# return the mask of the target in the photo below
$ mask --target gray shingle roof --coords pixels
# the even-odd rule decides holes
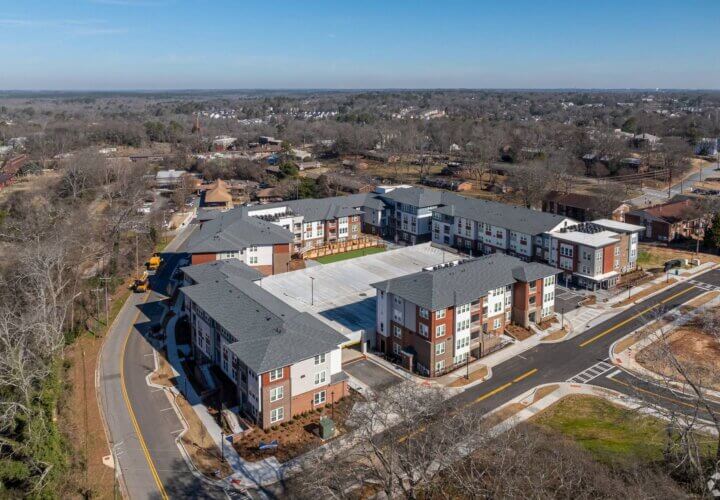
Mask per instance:
[[[204,282],[220,280],[232,277],[238,277],[253,281],[261,279],[263,274],[237,259],[230,259],[226,260],[213,261],[208,263],[188,266],[181,268],[185,275],[191,279],[195,284]]]
[[[440,205],[442,201],[443,193],[442,191],[416,187],[409,188],[397,188],[381,196],[396,202],[415,206],[421,208]]]
[[[443,192],[443,206],[435,210],[440,214],[463,217],[476,221],[482,222],[530,235],[537,235],[550,230],[554,228],[566,220],[572,220],[562,216],[517,206],[490,201],[464,197],[448,192]]]
[[[191,253],[234,251],[246,248],[252,245],[267,245],[288,243],[292,242],[293,234],[281,226],[253,217],[244,216],[242,210],[230,210],[222,213],[217,217],[205,222],[189,236],[185,246],[186,250]]]
[[[527,263],[517,258],[503,254],[493,254],[472,260],[468,260],[452,266],[429,271],[422,271],[401,277],[372,284],[377,289],[387,293],[391,293],[428,310],[435,310],[468,303],[486,295],[490,291],[520,281],[526,282],[554,275],[560,272],[557,268],[538,263]]]
[[[203,310],[234,337],[238,340],[229,345],[230,350],[256,373],[262,373],[313,357],[333,350],[348,339],[308,313],[297,311],[257,285],[243,278],[231,277],[227,279],[210,281],[182,288],[182,292],[194,303]]]

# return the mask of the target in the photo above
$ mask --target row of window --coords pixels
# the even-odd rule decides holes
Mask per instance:
[[[285,419],[284,411],[284,407],[277,407],[279,408],[272,409],[270,413],[270,423],[276,423],[281,421]],[[326,400],[326,391],[324,390],[318,392],[313,395],[313,405],[316,406],[320,405],[325,404]],[[272,390],[271,393],[271,401],[277,401],[272,399]],[[281,397],[278,399],[282,399],[282,390],[281,393]]]

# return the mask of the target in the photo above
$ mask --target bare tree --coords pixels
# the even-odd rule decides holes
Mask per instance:
[[[331,445],[325,453],[320,454],[304,465],[313,473],[301,474],[301,497],[346,498],[357,496],[358,491],[366,493],[370,491],[382,492],[388,497],[416,498],[422,488],[429,486],[442,470],[465,455],[473,439],[480,431],[479,417],[471,412],[451,411],[446,404],[441,391],[408,382],[390,387],[372,397],[366,402],[357,404],[349,418],[354,426],[348,441]]]
[[[646,332],[654,342],[640,353],[660,377],[655,381],[662,389],[672,394],[682,393],[681,405],[669,404],[667,399],[641,387],[634,387],[635,396],[648,407],[668,421],[665,457],[675,474],[691,485],[695,491],[706,494],[705,485],[710,474],[716,472],[720,466],[720,410],[712,394],[718,388],[719,378],[715,370],[703,366],[695,360],[679,357],[671,340],[671,334],[677,327],[663,317],[662,310],[647,319],[650,324]],[[714,310],[707,310],[691,320],[691,324],[709,337],[716,346],[720,349],[720,313]],[[715,453],[711,456],[707,447],[707,425],[715,431]]]

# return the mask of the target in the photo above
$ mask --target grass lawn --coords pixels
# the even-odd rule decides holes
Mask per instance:
[[[532,420],[536,424],[550,428],[561,433],[574,440],[591,453],[601,462],[612,463],[652,462],[661,460],[666,436],[664,422],[651,417],[638,415],[629,410],[618,407],[602,399],[590,396],[570,396],[563,399],[538,415]],[[709,454],[715,449],[708,443]]]
[[[313,260],[316,260],[322,264],[327,264],[340,261],[364,256],[383,252],[385,251],[385,247],[367,247],[369,248],[360,249],[347,252],[341,253],[320,257]]]

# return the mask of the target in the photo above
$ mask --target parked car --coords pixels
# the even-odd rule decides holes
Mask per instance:
[[[664,265],[664,271],[666,272],[672,269],[682,267],[683,263],[683,261],[679,259],[675,259],[667,261],[666,261]]]

